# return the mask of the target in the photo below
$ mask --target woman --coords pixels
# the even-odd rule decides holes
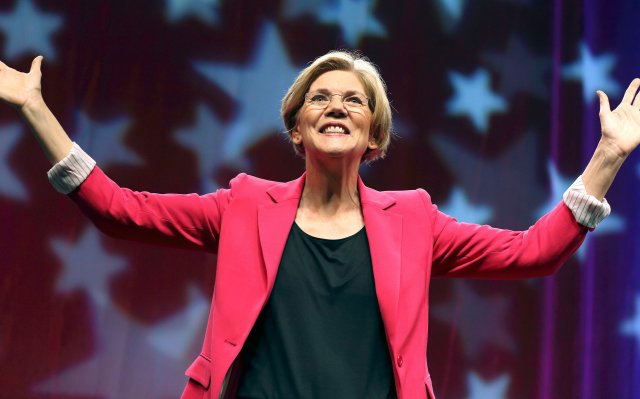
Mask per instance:
[[[205,195],[164,195],[129,191],[110,181],[87,154],[74,145],[43,102],[40,86],[42,56],[35,59],[29,73],[24,75],[0,63],[0,98],[18,107],[54,166],[48,173],[56,189],[69,195],[102,231],[117,237],[218,252],[215,288],[202,352],[186,372],[189,379],[182,398],[238,397],[243,398],[435,398],[425,359],[428,323],[428,287],[431,276],[521,278],[552,274],[580,245],[588,231],[610,212],[604,196],[625,158],[640,143],[640,99],[634,100],[640,79],[632,81],[620,105],[611,112],[606,95],[600,91],[602,137],[586,170],[564,195],[564,201],[524,233],[460,223],[438,211],[424,190],[379,192],[366,187],[357,175],[360,163],[383,157],[390,139],[391,113],[383,82],[374,66],[362,57],[344,52],[330,52],[304,68],[282,101],[282,115],[294,149],[305,158],[306,173],[295,181],[284,183],[271,182],[242,174],[231,181],[229,188]]]

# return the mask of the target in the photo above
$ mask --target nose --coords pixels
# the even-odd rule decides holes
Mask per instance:
[[[330,97],[330,101],[325,110],[325,114],[335,116],[339,115],[342,116],[346,115],[346,112],[343,101],[343,96],[339,94],[332,94]]]

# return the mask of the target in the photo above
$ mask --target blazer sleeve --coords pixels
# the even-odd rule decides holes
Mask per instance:
[[[96,166],[78,188],[68,195],[92,221],[99,230],[112,237],[171,246],[188,249],[199,249],[211,252],[217,252],[222,215],[231,198],[231,189],[221,189],[207,195],[187,194],[160,194],[133,191],[119,186],[105,175],[101,169]]]
[[[509,279],[539,277],[552,274],[579,248],[585,237],[588,229],[578,224],[570,210],[561,202],[526,231],[514,231],[495,228],[485,225],[462,223],[438,210],[427,197],[427,210],[432,215],[433,247],[432,276],[439,277],[495,278]]]

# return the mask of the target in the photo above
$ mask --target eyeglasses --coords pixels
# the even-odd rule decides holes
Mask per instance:
[[[321,91],[313,91],[305,94],[305,101],[311,107],[318,109],[323,109],[327,107],[331,101],[333,96],[340,96],[343,105],[348,109],[359,110],[368,105],[369,98],[359,93],[353,93],[345,95],[336,93],[332,94]]]

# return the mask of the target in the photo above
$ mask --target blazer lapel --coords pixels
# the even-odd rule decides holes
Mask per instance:
[[[358,185],[371,256],[377,297],[386,331],[390,339],[394,336],[394,330],[397,323],[397,311],[400,289],[402,226],[402,216],[388,211],[395,203],[395,199],[387,194],[370,189],[359,179]],[[260,206],[258,210],[258,225],[260,242],[266,269],[267,283],[267,293],[272,289],[285,245],[296,214],[305,179],[305,174],[296,180],[286,183],[277,184],[266,191],[273,202]]]
[[[263,258],[265,263],[267,280],[267,292],[269,292],[273,286],[279,265],[290,230],[294,221],[305,179],[304,173],[300,178],[290,182],[277,184],[267,190],[267,193],[273,202],[260,206],[258,210],[258,229]]]
[[[395,203],[395,199],[389,195],[368,188],[359,180],[360,195],[365,225],[370,248],[377,297],[386,331],[390,341],[394,336],[395,329],[397,325],[397,317],[399,296],[400,292],[402,227],[402,216],[388,211]]]

